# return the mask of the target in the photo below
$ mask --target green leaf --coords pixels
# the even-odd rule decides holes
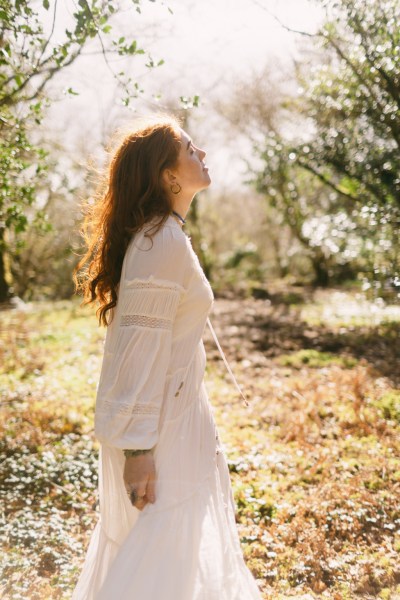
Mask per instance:
[[[42,2],[44,8],[47,10],[49,10],[50,6],[49,0],[43,0],[43,4]]]
[[[72,87],[70,87],[64,92],[67,94],[75,96],[79,95],[79,93],[75,91],[74,91]]]
[[[193,96],[195,97],[180,96],[180,101],[183,109],[187,110],[199,106],[200,98],[198,95]]]
[[[127,52],[130,54],[134,54],[136,52],[137,46],[137,42],[134,40],[128,48],[127,46]]]

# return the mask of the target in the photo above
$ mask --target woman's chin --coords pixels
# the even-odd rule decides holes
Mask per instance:
[[[206,177],[205,177],[207,184],[206,182],[206,187],[208,187],[211,183],[211,178],[207,170],[205,173]]]
[[[203,179],[203,181],[199,184],[195,193],[196,194],[209,187],[211,183],[211,179],[207,172],[206,175]]]

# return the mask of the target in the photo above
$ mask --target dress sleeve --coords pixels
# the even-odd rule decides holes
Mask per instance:
[[[152,246],[145,250],[135,247],[128,249],[123,272],[125,276],[121,281],[115,321],[109,326],[113,328],[109,346],[105,351],[96,404],[95,435],[102,443],[123,449],[146,449],[154,447],[158,438],[158,425],[171,352],[173,324],[180,300],[185,291],[185,277],[187,269],[187,249],[184,239],[174,237],[181,233],[162,230],[154,238]]]

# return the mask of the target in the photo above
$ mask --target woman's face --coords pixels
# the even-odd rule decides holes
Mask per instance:
[[[181,129],[181,146],[178,157],[178,161],[176,167],[170,170],[174,177],[176,182],[180,185],[184,194],[194,194],[210,185],[211,181],[210,177],[208,173],[208,169],[204,162],[205,152],[195,146],[186,132]]]

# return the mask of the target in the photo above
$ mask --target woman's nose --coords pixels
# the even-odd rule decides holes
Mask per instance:
[[[205,158],[206,154],[207,153],[203,150],[199,149],[199,152],[200,160],[203,160]]]

